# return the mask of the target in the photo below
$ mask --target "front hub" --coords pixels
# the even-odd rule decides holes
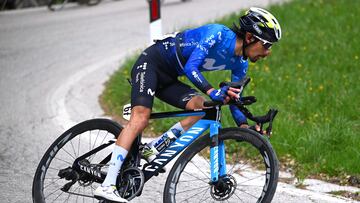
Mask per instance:
[[[234,193],[237,186],[237,184],[236,180],[233,176],[229,175],[226,176],[222,178],[219,178],[219,181],[211,186],[211,190],[210,193],[213,198],[218,201],[223,201],[229,199]]]

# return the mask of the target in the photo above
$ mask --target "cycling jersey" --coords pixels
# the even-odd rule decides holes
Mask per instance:
[[[248,66],[248,60],[243,60],[242,56],[236,56],[235,54],[236,34],[226,26],[218,24],[210,24],[198,28],[186,30],[176,35],[176,37],[170,37],[160,40],[156,43],[160,53],[168,64],[165,71],[176,76],[186,75],[193,84],[205,94],[212,87],[200,72],[204,71],[225,70],[231,70],[231,81],[240,81],[246,74]],[[230,106],[231,112],[237,124],[246,123],[246,117],[238,110],[236,106]],[[183,58],[187,61],[184,65],[179,58],[179,54]],[[180,53],[177,54],[176,42],[180,48]]]
[[[182,75],[186,75],[195,86],[205,93],[212,87],[203,76],[201,73],[202,71],[225,70],[232,70],[232,80],[237,81],[241,79],[246,75],[248,64],[247,60],[243,60],[241,56],[236,56],[234,52],[235,49],[236,37],[235,33],[225,26],[217,24],[210,24],[195,29],[187,30],[179,34],[180,38],[179,44],[181,49],[182,55],[187,61],[184,67],[180,64],[176,56],[175,38],[171,37],[160,41],[157,44],[160,52],[171,66],[174,70],[169,70],[176,72],[178,76]]]

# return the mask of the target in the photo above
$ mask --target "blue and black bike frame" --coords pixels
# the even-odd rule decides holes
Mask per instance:
[[[150,119],[156,119],[174,117],[202,116],[204,117],[196,123],[189,129],[172,143],[169,147],[159,154],[157,156],[152,162],[145,164],[142,170],[145,177],[145,181],[149,180],[152,176],[157,175],[160,169],[162,168],[193,142],[207,130],[210,129],[211,146],[210,151],[210,163],[211,179],[213,183],[217,182],[219,178],[226,175],[226,169],[225,150],[224,143],[218,139],[219,131],[221,127],[221,105],[206,109],[172,112],[156,113],[151,114]]]

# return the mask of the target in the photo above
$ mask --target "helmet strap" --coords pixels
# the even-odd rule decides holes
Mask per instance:
[[[249,44],[246,43],[245,39],[245,37],[243,41],[242,52],[242,56],[244,60],[247,60],[248,57],[245,53],[245,49]]]
[[[254,44],[258,41],[255,37],[255,40],[253,42],[247,43],[246,40],[246,33],[245,36],[243,40],[242,52],[242,56],[244,60],[247,60],[248,57],[245,52],[245,49],[252,44]]]
[[[247,60],[248,57],[245,53],[246,46],[247,47],[251,45],[254,44],[260,40],[256,39],[253,35],[253,37],[255,40],[249,43],[246,43],[246,33],[245,36],[243,40],[243,48],[242,46],[243,52],[243,59],[246,60]]]

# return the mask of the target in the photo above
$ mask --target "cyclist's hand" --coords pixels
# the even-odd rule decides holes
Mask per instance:
[[[230,99],[226,98],[228,97],[227,93],[229,89],[229,86],[224,86],[219,89],[217,90],[214,89],[210,92],[209,97],[214,101],[219,101],[225,103]]]
[[[237,88],[234,88],[230,87],[227,93],[230,97],[231,99],[236,100],[240,98],[240,94],[239,94],[241,90]]]
[[[209,94],[210,98],[214,101],[220,101],[224,103],[226,103],[230,101],[230,99],[239,99],[240,96],[239,95],[240,89],[234,88],[228,86],[224,86],[217,90],[213,89],[211,89]]]
[[[267,135],[267,131],[265,130],[261,130],[260,125],[258,124],[252,126],[248,126],[248,128],[257,132],[263,135]],[[271,131],[270,133],[269,137],[271,135]]]

